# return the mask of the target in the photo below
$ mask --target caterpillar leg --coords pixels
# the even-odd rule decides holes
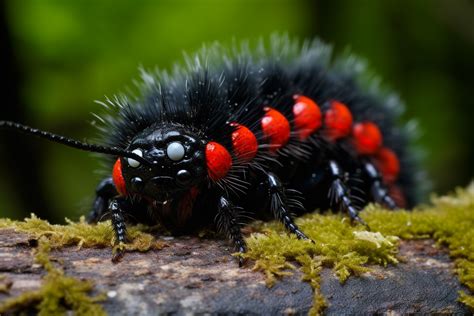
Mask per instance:
[[[350,198],[349,190],[343,180],[344,174],[337,162],[332,159],[329,163],[329,171],[330,181],[329,194],[330,203],[332,208],[337,208],[349,214],[350,218],[366,226],[365,222],[359,217],[359,209],[355,207],[353,203]]]
[[[100,182],[96,189],[96,197],[93,203],[92,209],[87,218],[87,223],[96,223],[102,220],[107,213],[109,209],[109,203],[113,197],[117,196],[118,193],[113,182],[112,177],[108,177]]]
[[[246,244],[242,236],[241,229],[241,225],[238,220],[239,216],[238,217],[239,208],[234,205],[228,200],[224,197],[220,197],[218,203],[218,211],[215,220],[218,230],[223,233],[227,235],[229,239],[231,239],[235,246],[238,251],[242,254],[246,252]],[[239,257],[239,267],[243,266],[244,261],[242,257]]]
[[[296,235],[300,239],[310,240],[299,228],[298,228],[293,219],[289,209],[287,198],[285,193],[285,189],[279,178],[273,173],[266,174],[267,178],[267,182],[270,204],[270,210],[274,215],[276,219],[283,223],[287,230]]]
[[[119,197],[112,199],[109,205],[109,209],[111,216],[112,226],[116,237],[115,241],[118,246],[115,253],[112,258],[112,262],[116,263],[120,261],[124,254],[124,245],[126,242],[126,236],[127,232],[124,215],[123,214],[126,208],[128,203],[124,198]]]
[[[397,205],[391,196],[390,196],[386,187],[382,181],[380,174],[372,163],[368,162],[364,162],[364,170],[368,178],[371,183],[371,193],[374,200],[377,203],[384,205],[390,209],[396,209]]]

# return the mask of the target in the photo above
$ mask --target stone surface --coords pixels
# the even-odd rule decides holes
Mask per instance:
[[[301,282],[299,274],[284,278],[271,288],[266,288],[263,274],[251,270],[252,263],[243,268],[239,268],[234,258],[230,256],[229,244],[225,241],[190,237],[167,239],[168,246],[161,250],[144,253],[128,253],[120,264],[112,264],[110,249],[84,249],[68,248],[52,252],[51,256],[68,274],[76,277],[94,280],[97,292],[106,292],[108,297],[103,306],[112,315],[154,315],[158,313],[175,313],[179,315],[191,313],[291,314],[300,313],[306,314],[312,305],[312,291],[308,283]],[[386,268],[374,267],[374,271],[359,277],[352,277],[342,286],[329,269],[324,270],[322,276],[322,291],[330,304],[326,314],[352,314],[390,312],[402,313],[427,312],[468,313],[467,309],[455,300],[461,287],[452,272],[452,266],[445,252],[434,247],[431,241],[402,242],[400,255],[404,258],[404,263]],[[40,287],[43,270],[33,262],[31,247],[36,244],[25,235],[8,230],[0,230],[0,276],[4,276],[3,282],[13,282],[8,294],[0,293],[0,301],[26,291]]]

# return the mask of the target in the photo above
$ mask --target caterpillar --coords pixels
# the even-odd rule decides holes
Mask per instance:
[[[127,223],[162,224],[174,234],[188,233],[204,227],[211,227],[229,238],[241,254],[247,250],[240,228],[250,219],[276,219],[300,239],[309,239],[295,223],[294,217],[315,210],[332,209],[347,213],[351,220],[363,223],[358,212],[371,201],[392,209],[412,207],[418,201],[417,161],[410,147],[412,136],[410,128],[396,125],[404,106],[396,96],[363,84],[364,67],[362,63],[351,55],[333,58],[330,46],[318,40],[301,43],[284,36],[271,38],[269,46],[262,42],[253,51],[248,43],[229,50],[217,43],[185,59],[184,65],[177,65],[171,73],[164,71],[149,72],[141,70],[140,97],[117,96],[100,103],[105,112],[98,116],[102,145],[86,143],[10,121],[0,121],[0,128],[16,130],[87,151],[105,154],[110,168],[109,175],[98,186],[88,221],[92,224],[110,217],[118,246],[127,243]],[[121,247],[111,258],[115,263],[123,257]]]

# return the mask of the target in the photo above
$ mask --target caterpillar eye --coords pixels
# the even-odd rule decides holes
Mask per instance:
[[[183,145],[179,142],[173,142],[169,144],[166,151],[167,155],[170,159],[174,161],[178,161],[182,160],[185,154],[185,149]]]
[[[130,167],[135,168],[139,167],[140,166],[140,162],[132,158],[127,158],[127,161]],[[141,157],[143,157],[143,154],[142,150],[138,149],[136,149],[131,152]]]

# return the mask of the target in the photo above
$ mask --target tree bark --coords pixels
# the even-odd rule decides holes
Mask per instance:
[[[285,276],[271,288],[266,287],[264,274],[250,270],[253,262],[247,262],[245,267],[239,268],[236,259],[230,256],[231,249],[226,241],[191,237],[168,238],[168,246],[161,250],[144,253],[127,253],[119,264],[111,263],[111,249],[85,249],[67,248],[52,251],[49,257],[62,267],[67,275],[94,281],[96,293],[105,292],[109,298],[101,304],[110,315],[155,315],[159,313],[175,313],[179,315],[190,313],[306,314],[312,306],[313,293],[309,284],[301,281],[301,275],[296,270],[293,276]],[[395,266],[373,267],[373,271],[358,277],[351,277],[342,286],[329,268],[322,271],[321,290],[329,304],[325,314],[359,314],[392,312],[399,313],[469,313],[468,309],[456,301],[458,293],[462,288],[453,272],[453,266],[444,250],[436,247],[430,240],[401,241],[400,255],[404,262]],[[0,289],[2,284],[8,289],[3,294],[0,290],[0,303],[4,300],[29,290],[38,289],[41,285],[41,279],[45,272],[33,259],[32,249],[37,243],[28,236],[9,229],[0,229],[0,277]]]

